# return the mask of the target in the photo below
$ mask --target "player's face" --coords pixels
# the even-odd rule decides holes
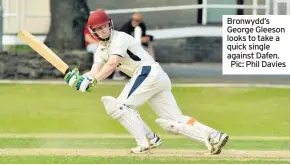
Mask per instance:
[[[101,26],[95,29],[94,30],[95,34],[96,32],[97,34],[100,38],[105,39],[109,37],[110,35],[110,31],[109,24],[107,24],[102,26]]]

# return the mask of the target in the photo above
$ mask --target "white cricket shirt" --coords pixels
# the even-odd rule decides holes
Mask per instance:
[[[105,63],[108,61],[109,57],[113,55],[117,55],[122,57],[122,59],[119,66],[118,65],[119,70],[123,72],[129,76],[132,77],[134,72],[138,69],[140,69],[142,66],[155,64],[156,63],[152,57],[145,51],[139,42],[130,35],[127,34],[123,32],[115,31],[113,33],[113,38],[112,38],[108,48],[104,46],[99,44],[97,49],[94,55],[94,63]]]

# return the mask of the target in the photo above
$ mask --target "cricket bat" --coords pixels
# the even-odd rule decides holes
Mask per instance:
[[[27,31],[23,29],[20,29],[18,32],[18,37],[24,41],[26,43],[40,55],[56,68],[61,72],[65,75],[68,71],[69,73],[69,66],[60,58],[50,49],[43,43],[40,41],[36,39],[37,38]]]

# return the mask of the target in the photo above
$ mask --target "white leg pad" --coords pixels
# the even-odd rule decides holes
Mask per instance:
[[[118,102],[118,100],[113,97],[109,96],[105,96],[101,98],[101,99],[104,105],[108,115],[110,115],[113,119],[117,119],[128,131],[135,139],[138,145],[142,147],[149,147],[149,141],[147,137],[146,136],[146,132],[143,126],[143,122],[139,116],[138,112],[137,111],[126,106]]]
[[[105,107],[105,111],[106,110],[108,115],[112,117],[114,119],[118,119],[122,116],[123,116],[127,109],[126,109],[124,105],[118,102],[118,100],[111,96],[103,96],[101,99],[101,100],[103,103]]]
[[[142,121],[144,130],[145,130],[147,137],[151,139],[152,138],[154,138],[154,133],[151,129],[142,119],[138,111],[137,114],[138,118]]]
[[[206,136],[204,132],[200,131],[202,129],[196,128],[195,124],[194,126],[188,124],[175,122],[176,121],[172,121],[161,118],[157,119],[156,118],[156,123],[160,125],[163,129],[170,133],[175,134],[181,134],[185,136],[194,140],[196,140],[205,143],[206,141]]]

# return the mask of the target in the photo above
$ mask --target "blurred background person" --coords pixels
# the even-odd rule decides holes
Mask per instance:
[[[86,24],[84,30],[84,32],[85,46],[88,53],[92,53],[94,55],[95,52],[98,46],[98,40],[97,38],[92,36],[88,28],[88,24]],[[98,8],[95,10],[103,10],[102,8]]]
[[[151,44],[151,41],[153,41],[153,36],[149,35],[146,34],[146,26],[143,20],[143,18],[142,14],[138,13],[134,13],[132,16],[132,18],[123,25],[120,30],[128,34],[133,36],[135,38],[140,41],[144,49],[155,59],[154,54],[153,48]]]
[[[85,42],[85,46],[88,53],[90,53],[94,54],[98,46],[98,39],[93,37],[90,32],[88,28],[88,27],[87,23],[84,29]]]

